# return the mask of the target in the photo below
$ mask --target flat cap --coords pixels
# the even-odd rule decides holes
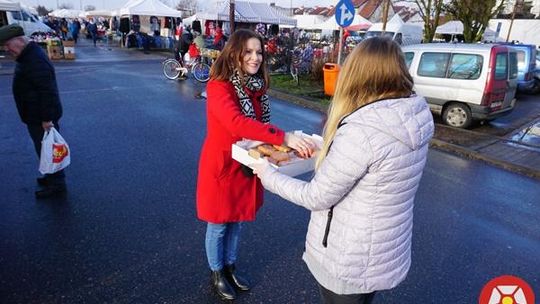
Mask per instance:
[[[16,24],[12,24],[0,27],[0,45],[2,45],[7,41],[15,37],[22,36],[24,36],[24,31],[22,27],[20,25]]]

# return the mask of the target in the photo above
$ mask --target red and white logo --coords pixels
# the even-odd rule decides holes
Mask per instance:
[[[479,300],[479,304],[535,304],[534,295],[531,287],[523,280],[517,277],[508,275],[504,275],[490,280],[484,287],[481,292]]]

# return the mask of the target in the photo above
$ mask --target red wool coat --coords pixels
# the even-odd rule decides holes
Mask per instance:
[[[200,156],[197,185],[197,215],[199,219],[213,223],[221,223],[245,221],[254,221],[257,210],[263,205],[263,188],[257,176],[247,177],[241,170],[241,164],[231,158],[231,148],[232,144],[244,138],[262,141],[267,143],[279,145],[283,143],[285,132],[273,125],[260,122],[262,114],[260,99],[263,92],[251,92],[246,89],[246,93],[251,97],[257,120],[246,117],[242,112],[239,101],[231,82],[211,80],[207,86],[207,132]]]

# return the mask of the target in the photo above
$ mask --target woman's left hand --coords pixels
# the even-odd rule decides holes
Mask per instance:
[[[249,164],[249,167],[253,169],[253,173],[257,175],[258,176],[262,175],[270,166],[270,164],[266,158],[261,158],[255,163]]]

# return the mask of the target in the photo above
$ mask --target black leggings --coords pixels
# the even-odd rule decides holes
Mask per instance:
[[[321,299],[323,304],[371,304],[374,298],[375,292],[370,293],[366,294],[354,294],[340,295],[333,292],[325,288],[319,284]]]

